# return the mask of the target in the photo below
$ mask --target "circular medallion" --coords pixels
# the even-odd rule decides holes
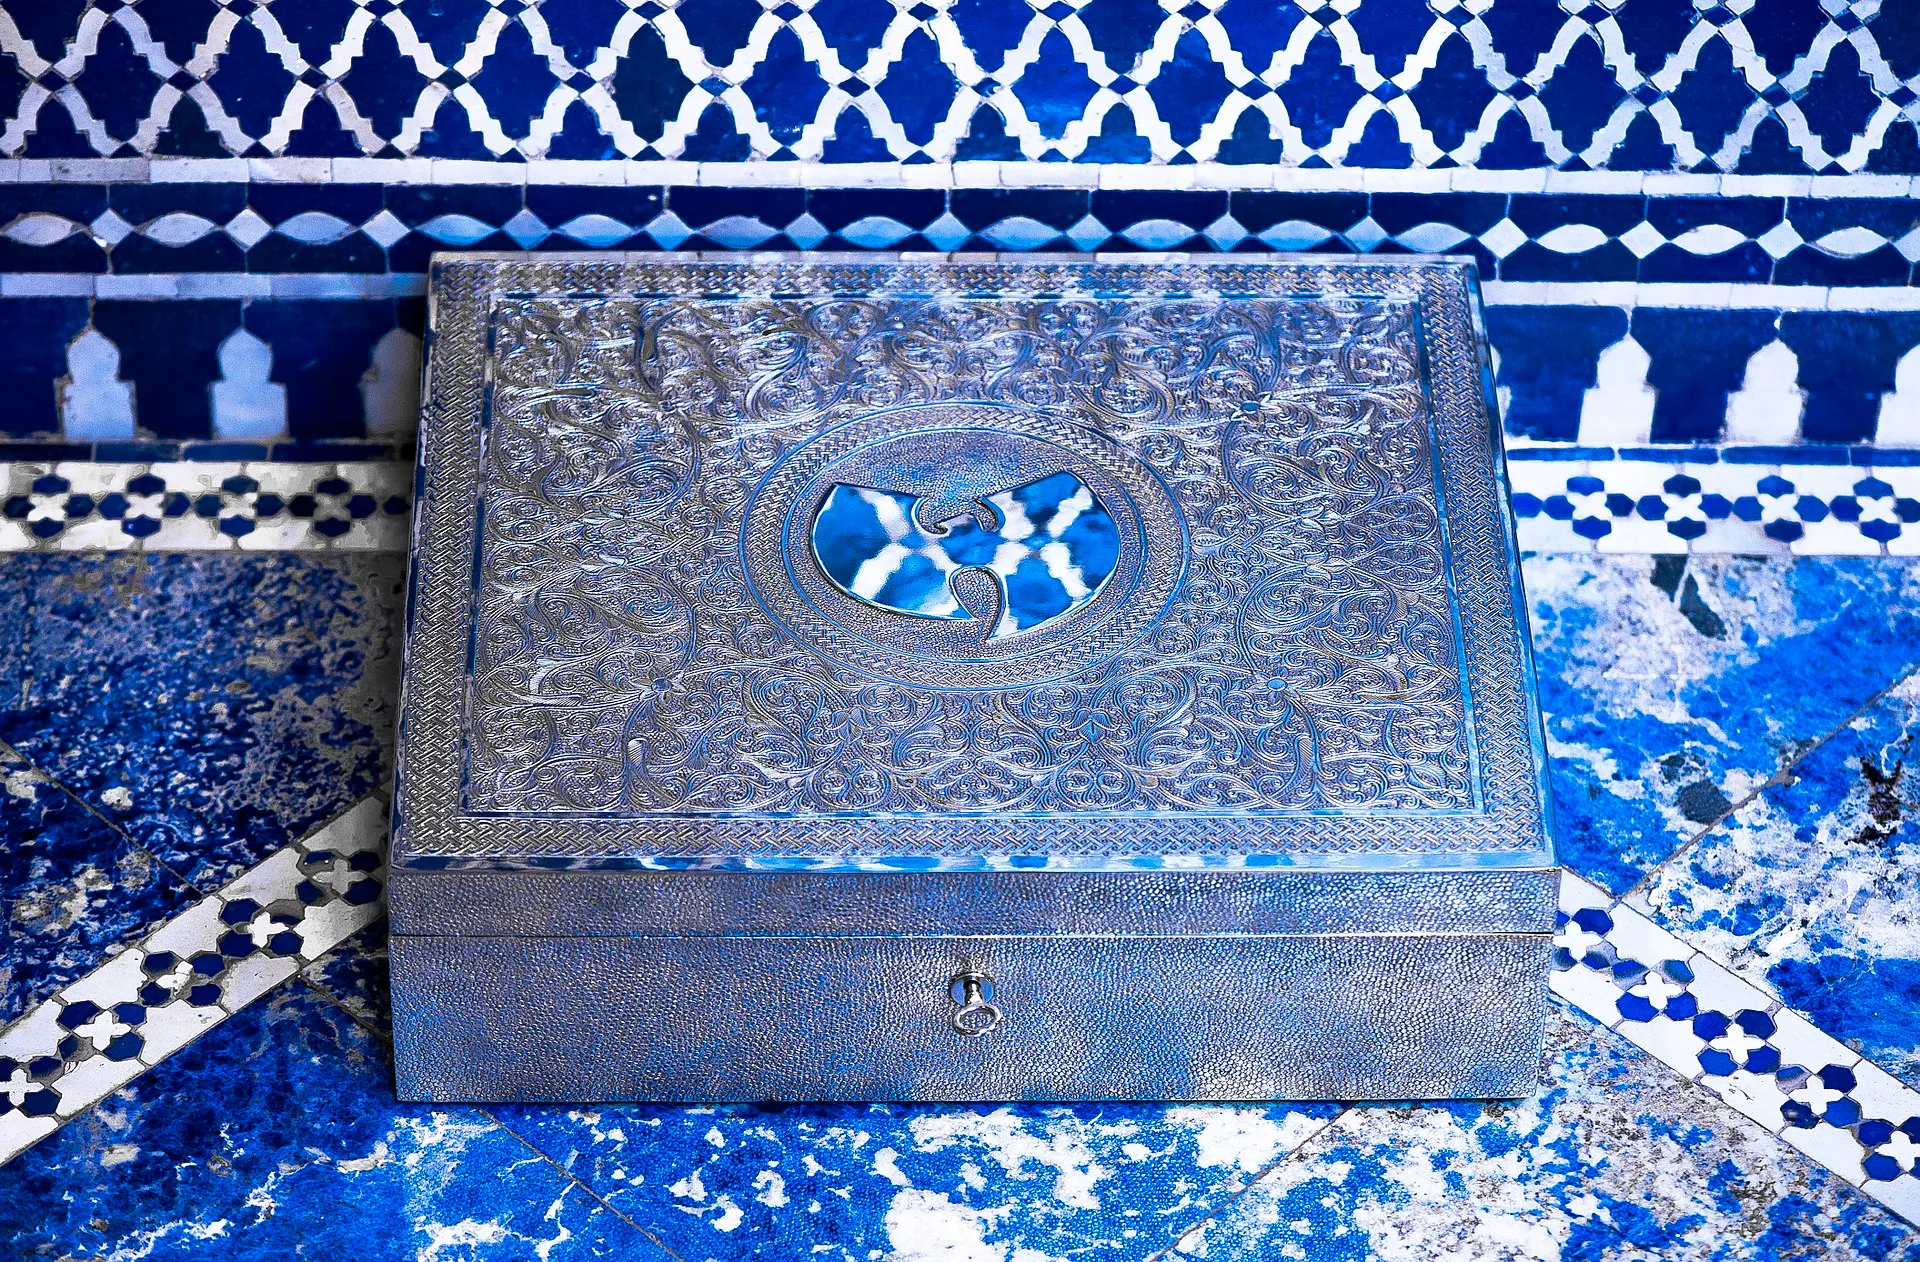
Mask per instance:
[[[1135,642],[1163,614],[1185,572],[1186,529],[1170,493],[1150,467],[1096,431],[1060,418],[988,403],[942,403],[872,413],[827,431],[784,456],[758,485],[747,506],[741,539],[743,567],[758,602],[793,636],[833,664],[892,682],[952,690],[997,690],[1046,682],[1088,669]]]

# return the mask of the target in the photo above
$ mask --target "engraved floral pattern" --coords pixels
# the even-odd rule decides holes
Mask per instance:
[[[496,302],[466,794],[479,811],[753,814],[1468,809],[1476,798],[1411,303],[1383,300],[885,298],[502,298]],[[1154,470],[1172,492],[1191,532],[1187,574],[1166,616],[1137,644],[1062,682],[993,692],[949,693],[878,680],[824,661],[781,629],[748,593],[739,557],[741,516],[751,491],[784,455],[825,428],[881,408],[958,398],[1056,410],[1103,431]]]

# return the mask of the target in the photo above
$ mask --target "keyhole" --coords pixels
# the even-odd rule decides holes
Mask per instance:
[[[949,997],[958,1006],[952,1015],[951,1024],[955,1031],[964,1036],[984,1035],[998,1027],[1003,1017],[1002,1009],[991,1002],[994,994],[994,980],[989,974],[969,969],[956,974],[949,982]]]

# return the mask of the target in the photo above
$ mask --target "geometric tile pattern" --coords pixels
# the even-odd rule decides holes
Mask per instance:
[[[1263,0],[779,0],[643,0],[588,6],[565,0],[504,0],[450,7],[382,0],[333,5],[90,3],[45,11],[15,0],[0,40],[14,67],[0,111],[0,153],[51,158],[163,153],[708,158],[945,162],[985,157],[1119,162],[1817,171],[1911,170],[1920,72],[1920,35],[1896,3],[1836,0],[1786,6],[1734,0],[1699,8],[1570,0],[1559,7],[1455,0],[1304,0],[1279,8]]]
[[[1520,548],[1536,553],[1569,553],[1920,556],[1920,458],[1909,452],[1860,450],[1853,465],[1794,462],[1806,449],[1690,448],[1684,461],[1601,450],[1522,446],[1509,453],[1508,469]],[[405,551],[412,508],[410,462],[198,461],[148,462],[0,461],[0,551]]]
[[[1881,468],[1814,464],[1668,462],[1657,460],[1514,460],[1508,465],[1521,547],[1542,552],[1695,553],[1920,556],[1920,464]]]
[[[1920,252],[1920,230],[1906,211],[1907,179],[1876,197],[1817,196],[1789,179],[1742,196],[1646,195],[1637,187],[1616,192],[1392,190],[1006,189],[793,189],[624,186],[383,185],[338,178],[313,183],[1,184],[0,254],[8,270],[137,274],[179,271],[418,272],[437,249],[803,249],[1320,251],[1342,253],[1464,253],[1478,258],[1484,279],[1907,285]]]
[[[384,801],[371,797],[300,843],[286,848],[0,1030],[0,1165],[9,1160],[378,919],[384,888]],[[1555,995],[1663,1062],[1896,1213],[1920,1223],[1920,1094],[1647,919],[1579,877],[1563,873],[1550,987]]]
[[[142,464],[78,462],[0,464],[0,551],[219,551],[223,550],[404,551],[410,515],[411,466],[392,462],[348,464],[255,461]]]
[[[1449,252],[1474,256],[1485,280],[1521,548],[1534,552],[1920,554],[1920,244],[1913,207],[1920,164],[1920,23],[1899,0],[1015,0],[274,0],[0,0],[0,436],[0,510],[0,551],[405,549],[422,271],[430,251],[469,249]],[[377,915],[382,806],[371,799],[60,989],[0,1035],[0,1162],[161,1061]],[[1554,993],[1889,1208],[1920,1224],[1920,1094],[1804,1020],[1722,946],[1712,958],[1571,874],[1563,882]],[[691,1168],[653,1178],[676,1218],[727,1230],[781,1197],[779,1181],[733,1190]],[[974,1209],[906,1186],[889,1147],[872,1156],[900,1206],[952,1211],[913,1223],[937,1234]],[[1487,1207],[1518,1187],[1505,1166],[1465,1198]],[[728,1143],[706,1115],[687,1115],[701,1148]],[[1644,1242],[1613,1222],[1605,1250]],[[1756,879],[1789,889],[1771,860]]]
[[[1512,433],[1589,443],[1581,401],[1604,350],[1648,357],[1638,442],[1920,442],[1920,331],[1911,294],[1920,242],[1911,207],[1920,160],[1920,25],[1887,0],[1737,0],[1689,6],[1646,0],[1297,0],[486,0],[448,10],[417,0],[0,3],[0,348],[0,434],[22,439],[178,441],[278,433],[327,442],[408,431],[405,406],[361,398],[368,379],[403,380],[423,319],[417,279],[431,251],[467,249],[1303,250],[1373,254],[1449,252],[1474,256],[1488,283]],[[1750,433],[1733,403],[1758,354],[1757,398],[1785,382],[1806,408]],[[104,378],[93,418],[61,392],[83,343]],[[1904,373],[1910,388],[1892,423],[1879,409]],[[292,298],[338,304],[317,314],[281,309]],[[269,376],[236,382],[220,356]],[[1503,307],[1569,307],[1544,321]]]
[[[84,1109],[164,1060],[210,1028],[266,994],[380,916],[384,897],[385,802],[371,796],[293,846],[289,845],[37,1005],[0,1032],[0,1164],[10,1159]]]
[[[1563,873],[1552,991],[1571,1003],[1912,1222],[1920,1222],[1920,1094],[1785,1007],[1778,997],[1755,987],[1632,909],[1572,873]]]
[[[184,442],[223,438],[252,442],[406,440],[414,425],[424,304],[421,272],[351,271],[103,272],[0,272],[0,435],[27,441]],[[1657,282],[1568,278],[1552,268],[1586,258],[1542,250],[1532,280],[1487,280],[1487,324],[1508,431],[1516,436],[1608,446],[1733,441],[1920,445],[1920,287],[1885,285]],[[1358,193],[1338,216],[1289,195],[1205,193],[1130,195],[1049,189],[1040,195],[974,201],[961,192],[926,192],[930,219],[962,207],[977,228],[966,249],[996,249],[980,232],[1059,236],[1088,217],[1088,206],[1116,209],[1115,222],[1164,226],[1174,214],[1279,224],[1388,218],[1416,234],[1427,212]],[[815,190],[673,190],[668,199],[701,228],[681,249],[712,249],[758,214],[808,216],[858,237],[876,202]],[[1911,265],[1890,245],[1852,262],[1891,258],[1902,281]],[[1513,276],[1530,245],[1481,270]],[[170,458],[164,451],[117,454],[103,446],[99,459]],[[1352,252],[1348,243],[1329,239],[1316,253]],[[70,448],[45,456],[78,459],[94,453]],[[1262,196],[1283,204],[1247,209]],[[1389,241],[1373,253],[1406,252]],[[821,248],[851,248],[836,236]],[[1809,250],[1828,265],[1848,262]]]

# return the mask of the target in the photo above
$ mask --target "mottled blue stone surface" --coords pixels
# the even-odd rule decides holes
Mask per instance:
[[[171,554],[121,557],[12,555],[0,558],[0,573],[22,574],[19,686],[0,699],[0,737],[73,791],[141,847],[202,889],[209,890],[382,785],[390,770],[402,558],[304,557],[285,553],[254,556]]]
[[[104,819],[11,751],[0,747],[0,894],[7,924],[0,934],[0,1025],[4,1025],[62,985],[91,970],[116,945],[133,940],[185,908],[197,896],[180,878]]]
[[[1803,558],[1790,563],[1753,557],[1553,556],[1530,557],[1524,567],[1553,778],[1562,863],[1619,894],[1670,855],[1920,662],[1920,563],[1893,559]]]
[[[1910,676],[1792,768],[1788,783],[1771,787],[1657,876],[1635,902],[1751,979],[1775,989],[1787,1003],[1825,1030],[1915,1087],[1920,1087],[1920,827],[1920,783],[1916,783],[1916,737],[1920,735],[1920,676]]]
[[[1153,1257],[1355,1259],[1920,1259],[1920,1232],[1581,1013],[1556,1007],[1542,1095],[1522,1103],[1409,1106],[498,1108],[404,1106],[392,1097],[383,930],[375,927],[0,1169],[0,1257],[94,1259],[750,1259],[849,1262],[1052,1262]],[[1920,717],[1920,683],[1899,683],[1920,651],[1914,564],[1894,561],[1532,557],[1525,565],[1568,864],[1618,891],[1648,879],[1633,901],[1911,1083],[1920,1083],[1915,819],[1920,801],[1907,770]],[[377,786],[386,773],[398,562],[276,556],[122,561],[49,557],[0,561],[20,605],[0,605],[0,735],[21,752],[0,765],[0,871],[8,904],[6,999],[13,1013],[195,897],[187,882],[219,881]]]
[[[95,1257],[229,1259],[550,1259],[649,1257],[647,1238],[584,1192],[582,1186],[478,1110],[396,1106],[384,1047],[341,1010],[298,982],[218,1027],[0,1172],[0,1241],[12,1242],[8,1257]]]
[[[1656,1061],[1574,1013],[1561,1012],[1549,1030],[1548,1078],[1538,1098],[1511,1104],[1352,1109],[1182,1242],[1182,1253],[1209,1261],[1307,1257],[1317,1262],[1417,1262],[1438,1257],[1486,1259],[1642,1259],[1774,1262],[1777,1258],[1920,1260],[1920,1234]]]

